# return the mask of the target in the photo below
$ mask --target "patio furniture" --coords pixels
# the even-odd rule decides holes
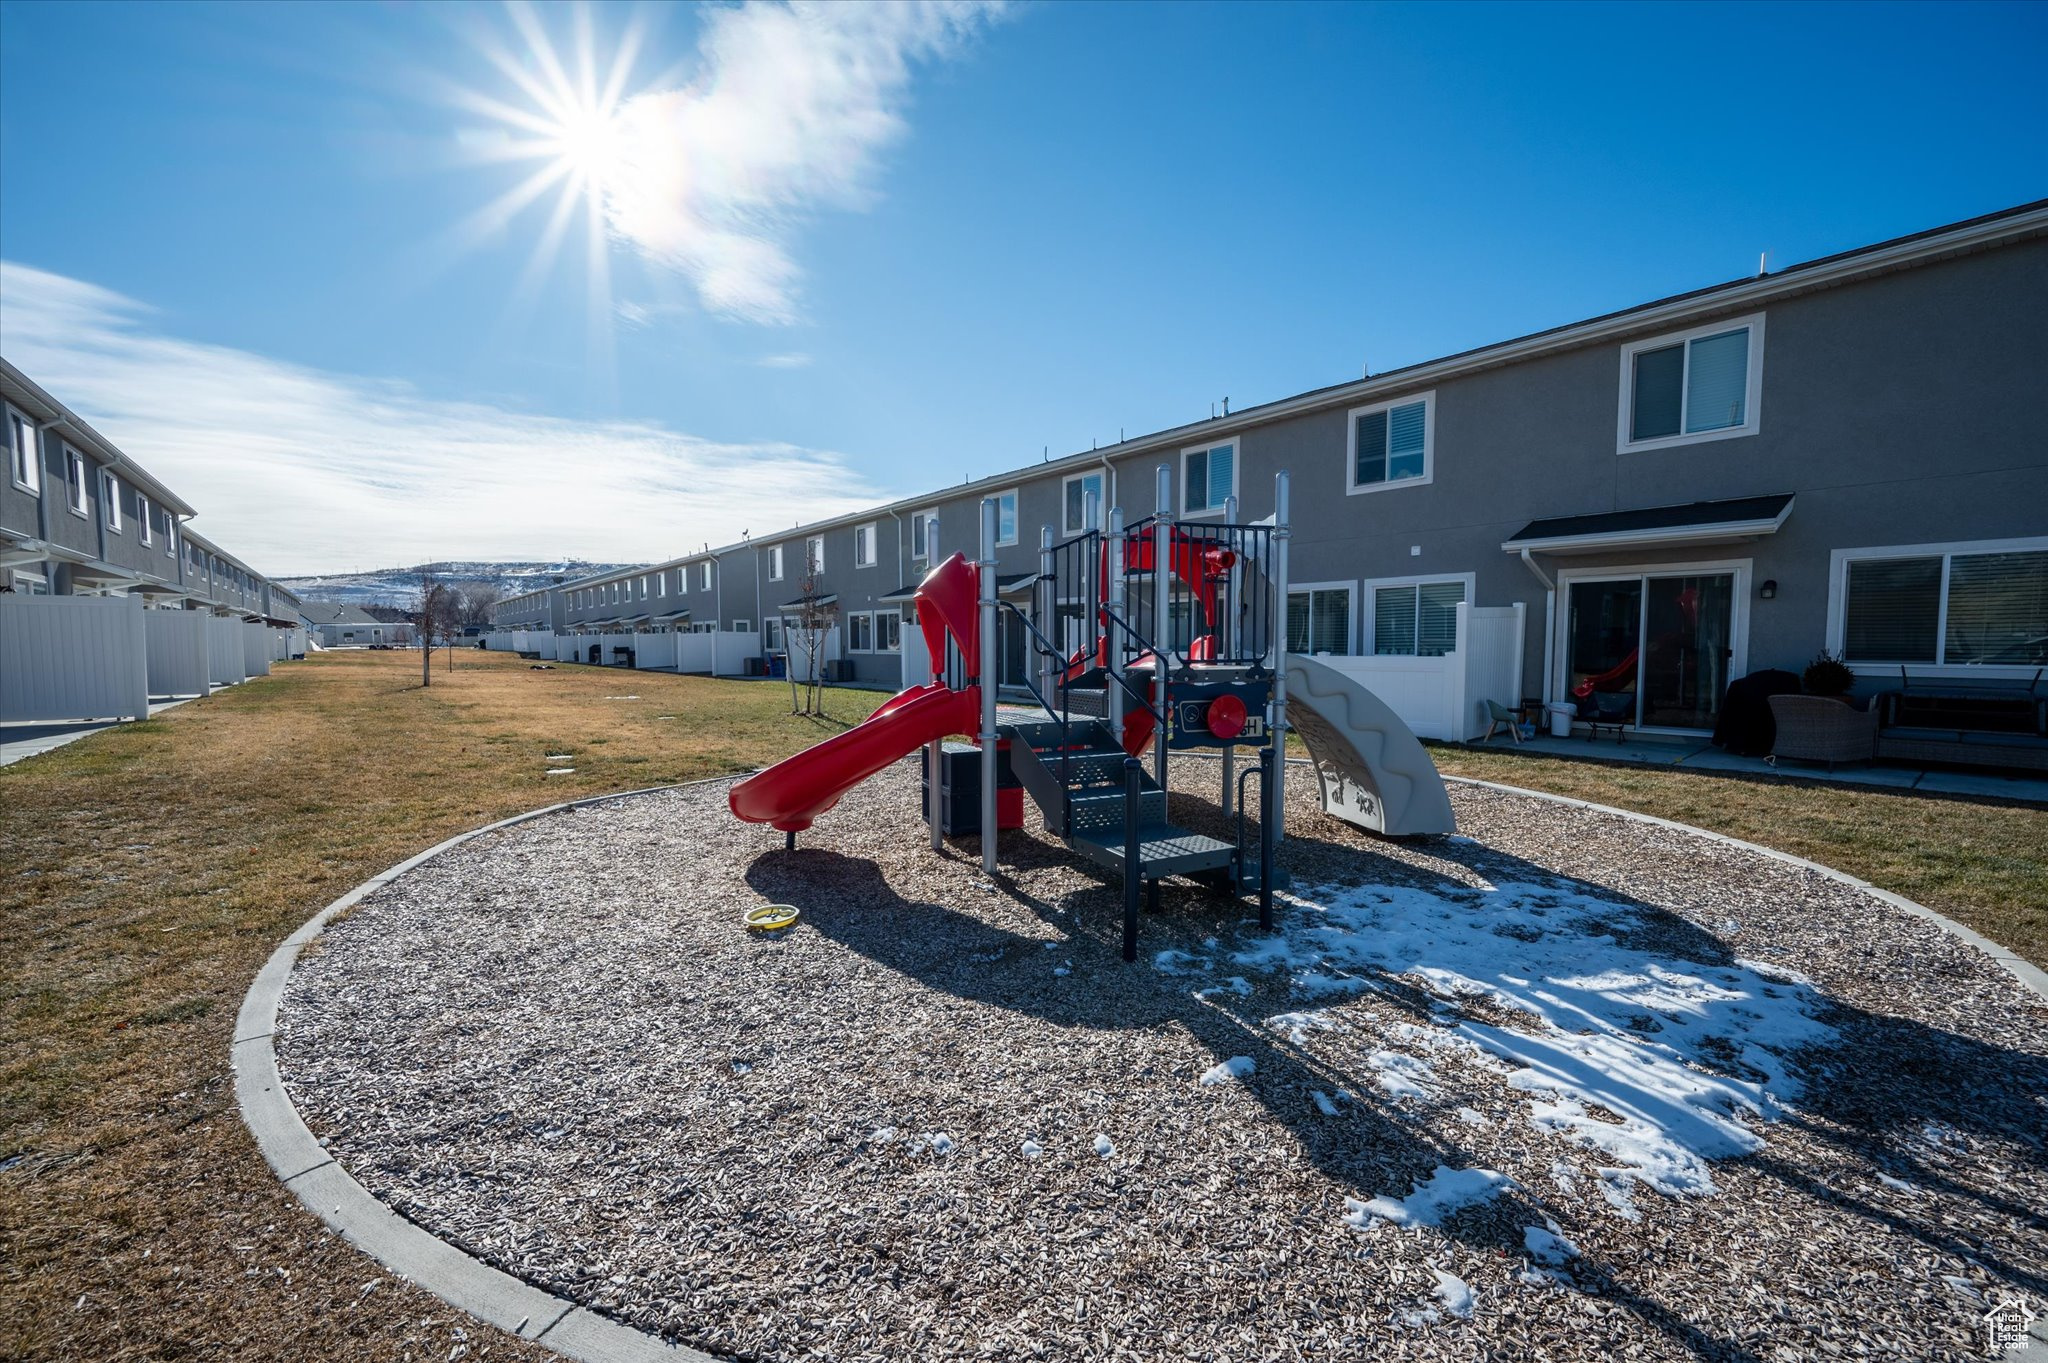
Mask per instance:
[[[1580,718],[1589,726],[1588,741],[1595,741],[1603,729],[1614,731],[1618,742],[1626,742],[1626,730],[1634,725],[1636,697],[1634,691],[1622,692],[1595,692],[1590,695],[1591,710],[1582,712]]]
[[[1504,727],[1513,738],[1517,747],[1523,742],[1520,727],[1520,718],[1517,711],[1488,699],[1486,703],[1489,716],[1489,727],[1480,742],[1490,741],[1497,730]]]
[[[1841,700],[1819,696],[1780,694],[1768,697],[1776,732],[1770,760],[1774,765],[1779,758],[1826,763],[1831,771],[1837,762],[1868,761],[1877,755],[1878,714],[1873,710],[1864,712]]]
[[[2048,696],[2042,695],[2043,669],[2028,682],[1948,678],[1915,680],[1902,667],[1900,689],[1880,694],[1874,706],[1880,717],[1876,754],[1885,760],[1918,763],[1928,762],[2048,771]]]

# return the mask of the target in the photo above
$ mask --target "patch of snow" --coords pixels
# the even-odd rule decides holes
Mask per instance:
[[[1254,970],[1288,972],[1293,989],[1310,997],[1371,987],[1373,974],[1400,975],[1435,995],[1431,1026],[1402,1026],[1456,1041],[1505,1065],[1510,1086],[1529,1095],[1534,1124],[1605,1155],[1637,1179],[1670,1195],[1705,1195],[1715,1191],[1707,1162],[1754,1152],[1763,1142],[1751,1123],[1768,1121],[1801,1092],[1789,1058],[1802,1048],[1832,1041],[1819,993],[1797,972],[1749,961],[1706,964],[1657,954],[1622,942],[1641,910],[1561,883],[1511,882],[1485,888],[1392,886],[1316,887],[1288,895],[1283,931],[1253,943],[1231,959]],[[1375,1066],[1383,1088],[1413,1097],[1422,1079],[1404,1058]],[[1483,1000],[1511,1020],[1506,1024],[1459,1021],[1458,1008],[1467,1000]],[[1405,1049],[1423,1053],[1437,1044],[1397,1032]]]
[[[873,1131],[870,1136],[871,1141],[878,1144],[886,1144],[894,1141],[899,1133],[897,1128],[893,1126],[884,1126]]]
[[[1523,1229],[1525,1248],[1533,1260],[1544,1265],[1557,1266],[1579,1256],[1580,1251],[1574,1244],[1563,1236],[1555,1222],[1549,1222],[1546,1227],[1530,1226]]]
[[[1052,973],[1057,977],[1063,977],[1071,974],[1071,962],[1069,961],[1055,968]]]
[[[1484,1201],[1518,1185],[1505,1174],[1483,1168],[1451,1169],[1440,1164],[1429,1178],[1415,1184],[1411,1195],[1403,1200],[1382,1196],[1363,1202],[1347,1197],[1344,1221],[1356,1229],[1369,1229],[1382,1220],[1398,1226],[1440,1226],[1444,1217],[1464,1207]]]
[[[549,776],[565,774],[573,774],[576,769],[572,767],[559,767],[547,769],[544,774]]]
[[[1093,1143],[1093,1148],[1096,1154],[1105,1160],[1114,1156],[1116,1149],[1110,1138],[1104,1133],[1097,1133]]]
[[[560,754],[552,754],[544,755],[544,760],[552,762],[561,762],[571,760],[573,754],[565,753]]]
[[[1631,1222],[1640,1221],[1641,1213],[1634,1201],[1633,1194],[1634,1178],[1631,1171],[1618,1169],[1602,1169],[1598,1171],[1601,1194],[1622,1218]]]
[[[1476,1110],[1468,1106],[1462,1106],[1457,1109],[1455,1114],[1460,1121],[1472,1126],[1484,1128],[1493,1126],[1492,1120]]]
[[[730,1067],[733,1074],[738,1075],[744,1075],[751,1072],[752,1067],[751,1063],[734,1060],[730,1062]]]
[[[1251,1056],[1235,1056],[1212,1067],[1200,1077],[1199,1083],[1205,1087],[1245,1078],[1256,1071],[1256,1063]]]
[[[1021,1143],[1020,1152],[1025,1159],[1039,1159],[1043,1154],[1043,1147],[1033,1140],[1027,1138]]]
[[[1321,1091],[1311,1091],[1312,1099],[1323,1116],[1334,1117],[1339,1116],[1339,1111],[1335,1104],[1328,1095]]]
[[[1239,996],[1249,996],[1253,991],[1251,984],[1243,976],[1231,976],[1223,985],[1211,986],[1195,991],[1195,997],[1205,999],[1227,993]]]
[[[1571,1165],[1562,1160],[1553,1160],[1549,1172],[1549,1176],[1553,1183],[1562,1191],[1568,1193],[1575,1191],[1577,1183],[1577,1174]]]
[[[1176,949],[1165,949],[1155,954],[1154,967],[1160,972],[1171,975],[1188,975],[1206,972],[1212,965],[1211,960]]]
[[[1267,1018],[1264,1024],[1270,1029],[1285,1033],[1292,1044],[1305,1046],[1310,1032],[1347,1030],[1331,1016],[1326,1009],[1313,1010],[1281,1013]]]
[[[1422,1081],[1434,1079],[1434,1072],[1429,1065],[1415,1057],[1397,1051],[1377,1050],[1370,1055],[1369,1062],[1376,1071],[1379,1087],[1395,1099],[1409,1098],[1426,1099],[1434,1096],[1434,1091]]]
[[[1923,1190],[1911,1183],[1879,1172],[1877,1176],[1880,1183],[1889,1188],[1917,1196],[1922,1194]]]
[[[1432,1268],[1438,1282],[1433,1293],[1441,1303],[1445,1312],[1460,1319],[1471,1319],[1474,1307],[1474,1295],[1471,1289],[1460,1277],[1442,1270]]]
[[[957,1147],[957,1143],[949,1133],[942,1132],[924,1133],[920,1140],[924,1143],[928,1144],[935,1156],[943,1157],[951,1154]]]

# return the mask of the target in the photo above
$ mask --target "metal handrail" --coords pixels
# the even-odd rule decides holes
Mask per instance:
[[[1112,608],[1105,604],[1099,608],[1103,619],[1123,630],[1133,644],[1141,649],[1150,651],[1159,662],[1158,688],[1161,693],[1161,704],[1158,709],[1120,674],[1109,673],[1140,708],[1152,715],[1156,723],[1162,725],[1166,723],[1164,700],[1166,661],[1161,655],[1157,645],[1146,638]]]

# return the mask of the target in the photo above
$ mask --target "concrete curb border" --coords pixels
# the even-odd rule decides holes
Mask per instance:
[[[369,894],[444,852],[484,835],[568,810],[642,795],[738,780],[745,773],[630,790],[553,804],[460,833],[367,880],[316,913],[278,947],[252,982],[239,1012],[230,1051],[240,1115],[278,1178],[324,1223],[395,1275],[490,1325],[582,1363],[719,1363],[710,1356],[614,1321],[494,1268],[392,1211],[343,1169],[314,1138],[284,1090],[273,1046],[276,1017],[286,982],[301,952],[336,917]],[[2044,1002],[2048,1002],[2048,974],[1970,929],[1915,902],[1830,867],[1706,829],[1570,797],[1472,778],[1446,776],[1446,781],[1528,796],[1695,835],[1825,875],[1923,919],[1989,955]]]
[[[734,780],[723,776],[565,801],[513,816],[456,835],[358,885],[314,915],[279,946],[253,980],[239,1011],[230,1053],[240,1114],[270,1167],[287,1188],[334,1231],[396,1275],[478,1319],[581,1363],[718,1363],[710,1356],[614,1321],[488,1265],[392,1211],[342,1168],[313,1137],[283,1087],[272,1043],[284,986],[302,950],[319,936],[329,922],[369,894],[446,851],[487,834],[569,810],[636,796]]]

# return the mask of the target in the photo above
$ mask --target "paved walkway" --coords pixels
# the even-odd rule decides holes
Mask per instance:
[[[1831,773],[1825,765],[1784,760],[1773,766],[1763,758],[1733,755],[1702,740],[1631,734],[1625,743],[1606,735],[1594,740],[1579,736],[1563,739],[1544,735],[1524,742],[1517,748],[1506,736],[1472,746],[1625,764],[1678,767],[1688,770],[1791,777],[1928,794],[1999,798],[2048,804],[2048,778],[1990,771],[1949,769],[1875,763],[1837,766]]]
[[[108,719],[54,722],[0,723],[0,768],[49,751],[119,724],[126,721]],[[152,699],[149,705],[150,717],[185,703],[194,697]]]

